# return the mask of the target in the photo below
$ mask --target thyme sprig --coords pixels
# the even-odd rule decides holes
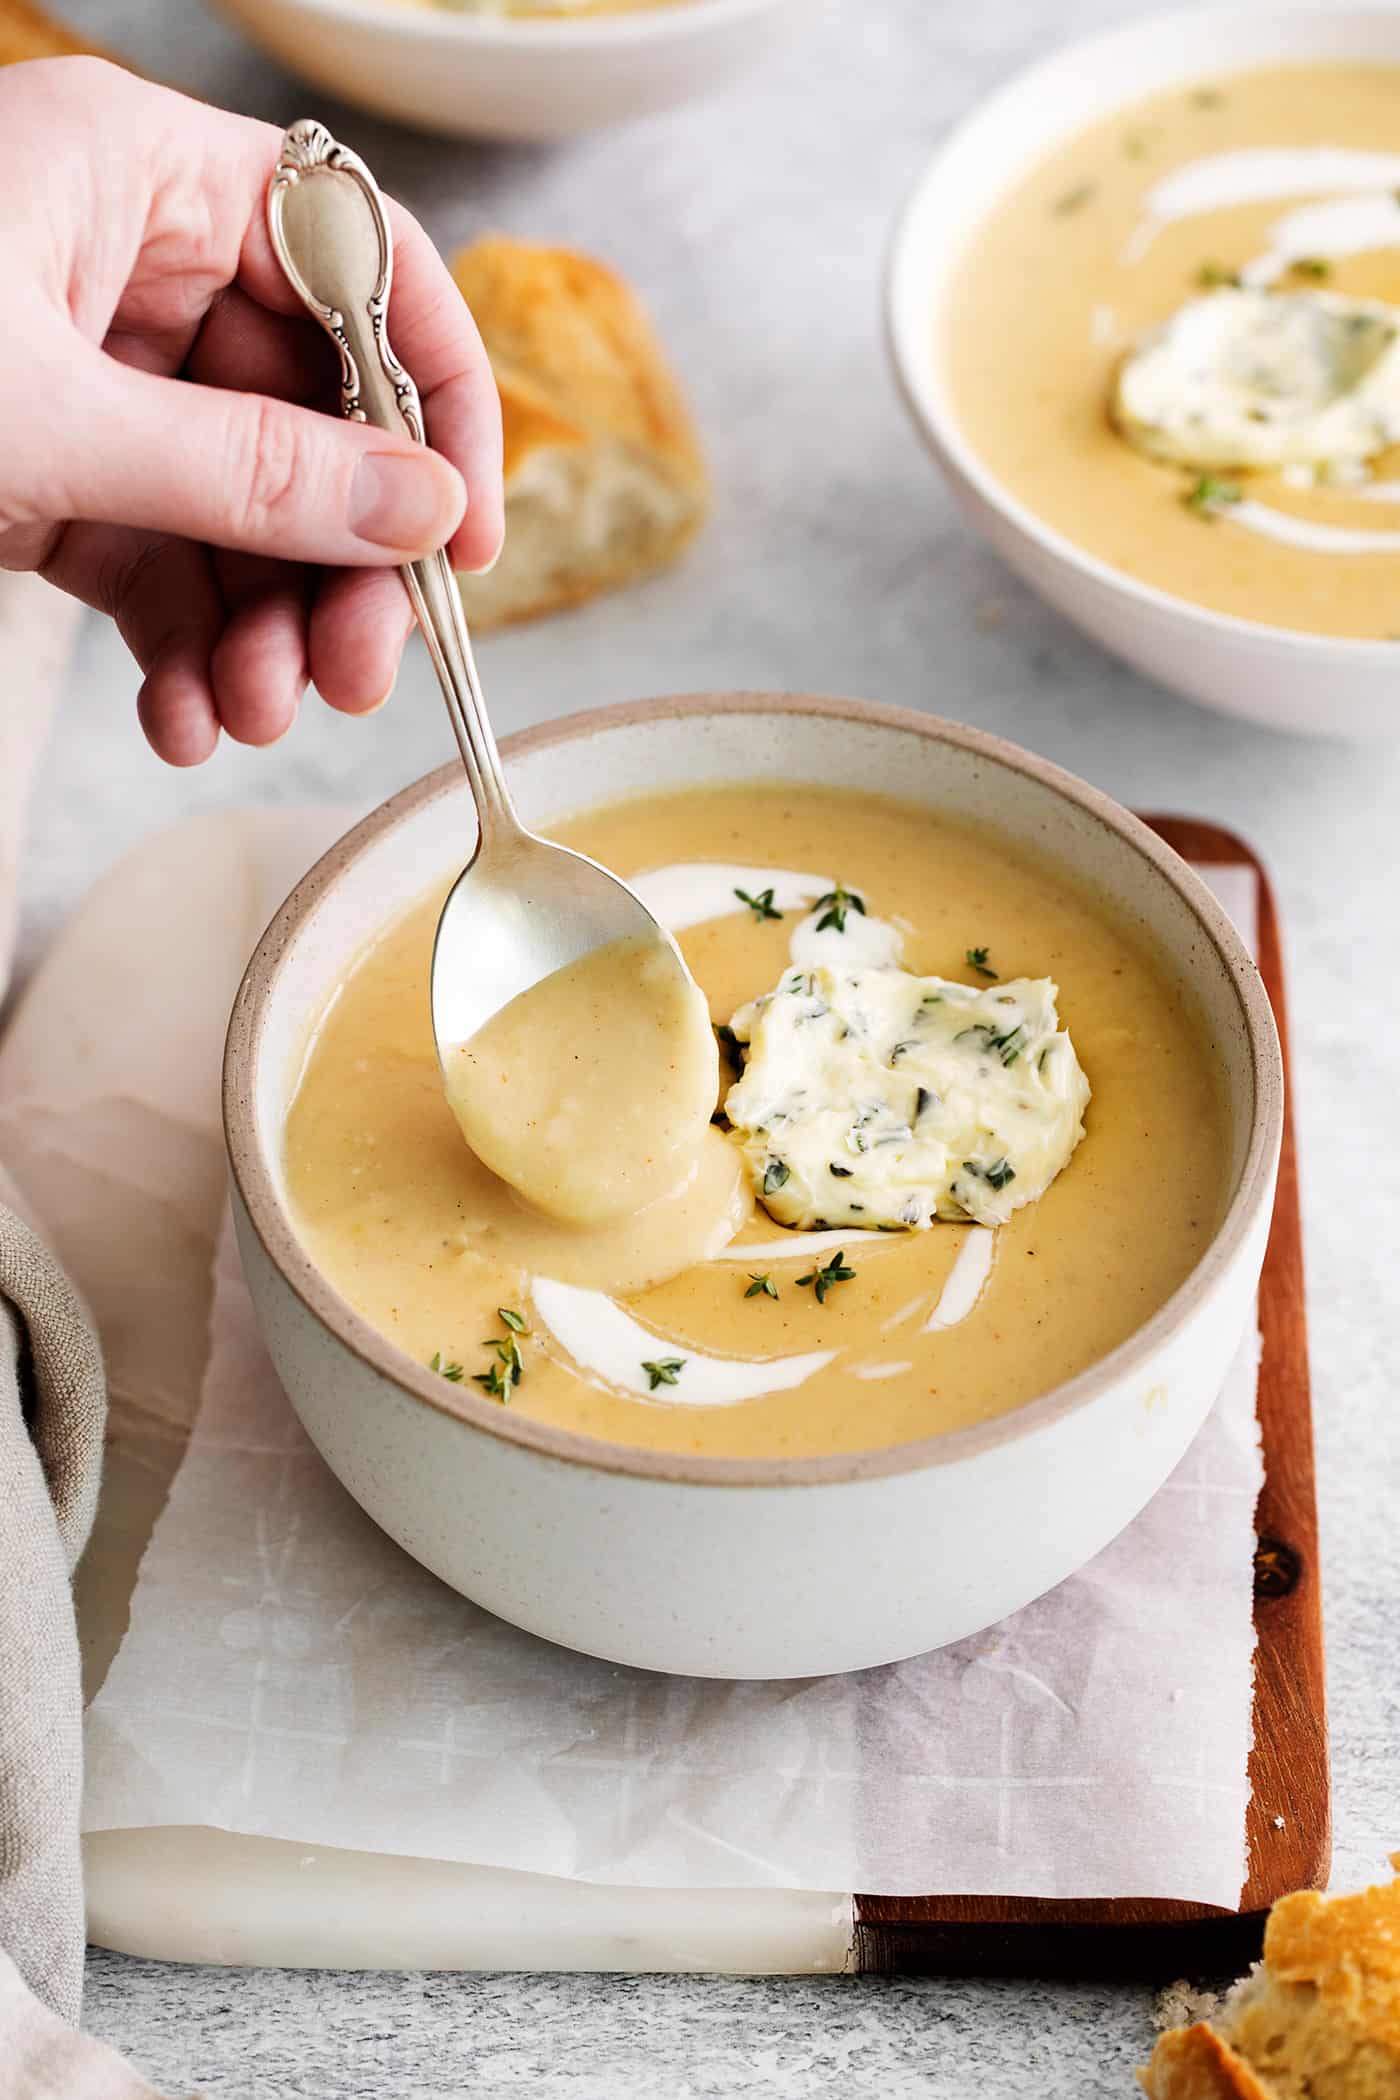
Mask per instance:
[[[464,1368],[460,1362],[444,1362],[440,1353],[436,1350],[426,1366],[452,1383],[460,1383],[464,1376]]]
[[[759,922],[782,919],[785,914],[774,906],[775,889],[770,887],[754,895],[736,886],[733,892],[755,915]]]
[[[642,1360],[641,1369],[648,1375],[649,1389],[654,1391],[663,1386],[674,1386],[686,1364],[686,1359],[671,1358],[655,1361]]]
[[[777,1300],[780,1295],[778,1289],[767,1272],[748,1272],[750,1279],[748,1287],[744,1293],[745,1300],[761,1295]]]
[[[497,1313],[507,1330],[506,1335],[487,1338],[483,1346],[493,1351],[496,1359],[485,1372],[473,1374],[473,1380],[491,1397],[507,1405],[513,1392],[525,1375],[525,1364],[519,1338],[530,1334],[524,1315],[514,1309],[502,1306],[497,1308]]]
[[[844,934],[848,911],[853,910],[862,916],[866,915],[866,905],[862,896],[846,889],[838,880],[833,890],[818,898],[813,908],[823,914],[818,920],[816,929],[819,933],[829,928]]]
[[[965,952],[965,960],[977,973],[990,980],[997,981],[999,973],[989,965],[989,948],[985,946],[967,948]]]
[[[827,1295],[837,1284],[854,1279],[857,1272],[845,1263],[843,1250],[837,1249],[825,1265],[819,1265],[806,1275],[797,1279],[798,1287],[814,1287],[817,1303],[824,1304]]]

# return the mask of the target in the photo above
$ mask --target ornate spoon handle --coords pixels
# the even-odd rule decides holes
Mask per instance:
[[[386,330],[393,261],[392,237],[381,193],[367,165],[315,120],[302,119],[289,128],[268,190],[267,221],[274,252],[295,291],[335,344],[340,356],[343,415],[426,443],[422,406],[416,387],[393,353]],[[519,831],[479,681],[456,580],[444,550],[401,569],[439,680],[477,807],[483,847],[492,836]]]

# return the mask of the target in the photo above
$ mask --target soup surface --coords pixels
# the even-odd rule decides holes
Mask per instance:
[[[908,969],[966,981],[970,950],[1001,980],[1048,975],[1093,1090],[1083,1141],[1045,1194],[998,1228],[943,1222],[912,1232],[786,1231],[753,1202],[734,1137],[715,1127],[692,1180],[632,1220],[586,1231],[534,1216],[465,1149],[446,1099],[431,1038],[427,986],[434,923],[446,885],[390,924],[355,964],[318,1021],[288,1116],[285,1161],[289,1196],[305,1243],[332,1285],[410,1356],[537,1418],[631,1446],[722,1455],[811,1455],[894,1445],[998,1415],[1094,1363],[1156,1311],[1198,1260],[1222,1213],[1228,1144],[1225,1106],[1193,995],[1092,894],[1004,841],[883,798],[801,786],[704,789],[614,805],[561,825],[555,834],[632,880],[675,932],[719,1025],[781,977],[805,905],[839,879],[903,929]],[[775,892],[766,913],[737,898]]]
[[[1361,480],[1338,481],[1300,469],[1248,472],[1223,485],[1221,503],[1203,502],[1199,475],[1137,452],[1114,428],[1108,413],[1120,360],[1186,302],[1236,280],[1289,293],[1320,291],[1400,304],[1400,68],[1370,63],[1268,68],[1178,88],[1126,108],[1056,150],[998,204],[970,239],[949,299],[940,357],[960,424],[971,445],[1002,483],[1042,520],[1119,570],[1208,608],[1280,626],[1354,637],[1400,637],[1400,446],[1378,452]]]

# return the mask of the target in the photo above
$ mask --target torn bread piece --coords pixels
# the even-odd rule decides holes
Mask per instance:
[[[1266,1928],[1263,1962],[1235,1987],[1210,2021],[1173,2029],[1159,2039],[1150,2064],[1137,2075],[1150,2100],[1400,2100],[1400,1880],[1335,1898],[1305,1890],[1275,1903]]]
[[[500,559],[489,574],[459,578],[468,618],[486,629],[562,608],[646,575],[669,562],[698,528],[709,502],[706,472],[684,401],[647,316],[628,286],[606,266],[576,253],[493,236],[478,241],[455,258],[453,274],[482,335],[500,391],[505,439],[506,539]]]

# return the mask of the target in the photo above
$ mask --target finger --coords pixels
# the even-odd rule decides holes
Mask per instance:
[[[308,317],[299,319],[272,312],[234,284],[221,294],[205,316],[186,362],[187,375],[197,383],[335,409],[337,360],[329,341]]]
[[[62,395],[71,406],[61,442],[44,441],[45,459],[16,462],[18,484],[39,486],[42,463],[51,515],[127,524],[248,552],[337,566],[400,563],[422,556],[448,540],[462,517],[466,494],[458,471],[437,453],[407,440],[261,395],[230,392],[138,372],[71,338],[54,360],[64,369]],[[39,447],[41,439],[21,423],[17,438],[20,452]]]
[[[216,709],[224,730],[238,742],[262,747],[276,742],[292,727],[308,678],[307,631],[309,580],[291,581],[284,571],[284,580],[252,591],[230,615],[211,657],[211,679]]]
[[[310,673],[316,689],[332,708],[348,713],[367,713],[382,705],[392,691],[405,642],[414,622],[408,595],[397,572],[340,570],[323,579],[310,615]]]
[[[452,539],[450,553],[457,566],[474,570],[489,566],[499,552],[504,530],[501,411],[498,390],[478,330],[442,258],[418,222],[391,198],[385,200],[395,247],[387,327],[395,353],[421,393],[428,441],[460,471],[468,493],[467,509]],[[250,223],[240,262],[240,280],[256,299],[286,312],[288,288],[260,214]]]
[[[420,389],[428,441],[458,468],[468,491],[468,507],[448,550],[456,566],[473,571],[489,567],[499,555],[504,533],[501,406],[498,388],[476,325],[441,256],[414,218],[391,200],[387,202],[396,246],[389,319],[398,354]]]
[[[210,660],[225,619],[225,605],[205,550],[189,543],[105,525],[70,524],[41,571],[50,581],[112,617],[145,677],[138,698],[138,717],[151,746],[167,763],[182,767],[199,764],[213,752],[219,733],[210,680]]]
[[[150,541],[133,562],[121,587],[114,613],[117,627],[145,675],[137,699],[138,720],[155,753],[168,764],[183,768],[200,764],[212,755],[220,734],[212,687],[211,663],[225,621],[225,607],[205,549],[187,541]]]

